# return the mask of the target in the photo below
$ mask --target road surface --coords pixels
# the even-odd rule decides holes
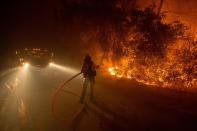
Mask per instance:
[[[95,98],[93,102],[89,101],[89,92],[87,92],[86,101],[83,109],[79,115],[73,120],[64,122],[56,119],[53,115],[51,109],[51,102],[57,87],[58,87],[66,80],[78,72],[77,70],[73,70],[68,68],[64,70],[47,68],[42,70],[33,67],[28,69],[22,68],[15,68],[1,73],[0,77],[0,131],[58,131],[86,131],[90,130],[99,131],[144,131],[189,130],[197,130],[196,121],[197,123],[197,95],[194,93],[187,93],[173,90],[151,87],[146,86],[136,82],[122,79],[120,80],[115,80],[109,77],[102,78],[98,76],[94,91]],[[55,105],[56,112],[63,117],[68,117],[73,115],[82,106],[79,101],[79,97],[81,93],[83,80],[82,76],[81,76],[69,83],[59,95]]]

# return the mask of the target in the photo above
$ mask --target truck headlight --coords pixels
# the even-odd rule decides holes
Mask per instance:
[[[27,64],[26,62],[24,65],[25,68],[28,68],[29,66],[28,62]]]
[[[52,63],[49,63],[50,66],[54,66],[54,63],[50,62]]]

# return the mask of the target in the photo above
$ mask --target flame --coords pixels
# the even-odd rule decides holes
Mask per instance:
[[[167,49],[165,58],[150,57],[152,58],[146,57],[146,58],[142,60],[136,59],[135,55],[132,50],[126,47],[125,47],[128,52],[133,52],[127,56],[123,56],[120,60],[115,63],[113,61],[105,64],[107,65],[109,74],[113,76],[113,78],[121,78],[132,79],[144,84],[149,85],[153,85],[163,87],[183,89],[188,88],[196,88],[197,86],[197,78],[196,80],[197,72],[197,62],[196,58],[197,54],[196,55],[197,49],[196,40],[189,40],[187,41],[183,40],[179,40],[179,41],[175,43],[168,46]],[[144,63],[146,64],[141,64]]]
[[[132,79],[132,78],[141,83],[143,83],[149,85],[158,85],[154,82],[149,82],[141,79],[137,79],[137,77],[132,76],[131,71],[126,73],[128,74],[126,75],[124,75],[124,72],[121,72],[119,67],[117,66],[113,67],[108,68],[109,73],[113,76],[117,77],[118,78],[123,78]],[[161,78],[158,80],[163,81],[163,79]]]
[[[113,70],[113,67],[108,69],[110,73],[111,72],[113,71]]]
[[[116,75],[115,72],[111,72],[111,75],[115,76]]]

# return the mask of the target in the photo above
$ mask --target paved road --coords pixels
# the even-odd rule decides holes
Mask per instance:
[[[116,81],[110,78],[98,78],[95,87],[95,98],[93,102],[90,102],[88,98],[89,94],[87,92],[86,103],[81,113],[73,121],[62,122],[55,119],[51,111],[51,101],[57,87],[58,87],[67,79],[78,72],[68,68],[54,69],[48,68],[44,70],[39,70],[35,68],[31,68],[27,69],[23,68],[17,68],[10,71],[1,76],[0,87],[0,130],[5,131],[51,131],[55,130],[82,131],[92,130],[97,131],[120,130],[118,131],[143,130],[196,130],[197,128],[196,124],[197,120],[197,107],[196,102],[197,98],[196,94],[191,94],[169,90],[168,89],[154,88],[147,87],[133,81],[121,80]],[[72,116],[80,108],[79,97],[68,93],[67,91],[73,92],[75,94],[80,96],[83,79],[82,77],[78,77],[66,86],[57,98],[56,105],[55,104],[57,113],[64,117]]]

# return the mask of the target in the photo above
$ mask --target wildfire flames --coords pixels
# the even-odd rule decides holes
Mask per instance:
[[[197,43],[194,39],[194,41],[190,41],[184,42],[186,41],[180,41],[172,46],[168,48],[166,57],[163,59],[156,59],[151,58],[151,59],[147,58],[144,60],[140,61],[131,59],[132,58],[127,57],[122,59],[119,66],[116,66],[108,68],[108,71],[113,77],[118,78],[122,78],[133,79],[141,83],[143,83],[149,85],[153,85],[157,86],[174,88],[183,89],[186,87],[195,88],[197,85],[197,78],[196,80],[197,72],[197,58],[196,60],[197,54]]]
[[[180,39],[173,44],[172,44],[167,47],[166,54],[164,58],[152,57],[145,57],[141,60],[137,59],[135,53],[132,53],[126,56],[122,57],[120,61],[115,63],[120,63],[108,68],[108,73],[109,71],[110,75],[116,78],[120,78],[133,79],[139,82],[144,84],[157,86],[173,88],[182,89],[189,88],[196,88],[197,84],[197,42],[195,38],[195,36],[189,34],[189,35],[184,36],[184,39]],[[132,48],[124,48],[127,50],[132,50]],[[111,62],[111,65],[113,65],[113,62]]]
[[[81,41],[82,39],[81,46],[85,52],[87,52],[97,60],[96,63],[100,63],[106,70],[107,68],[110,75],[116,78],[121,78],[134,79],[139,82],[150,85],[156,85],[164,87],[177,88],[181,89],[191,87],[197,87],[197,40],[194,33],[180,20],[170,21],[167,18],[168,12],[164,12],[156,11],[157,9],[154,4],[142,9],[131,6],[126,6],[125,2],[121,1],[114,1],[113,4],[107,1],[102,1],[105,7],[99,5],[101,4],[95,3],[87,4],[86,8],[93,6],[89,9],[92,14],[83,16],[90,16],[80,20],[79,20],[77,24],[83,22],[92,24],[83,24],[88,26],[87,30],[80,33]],[[93,13],[100,17],[91,17]],[[102,11],[98,11],[98,9],[102,9]],[[82,7],[79,11],[84,9]],[[82,17],[81,12],[79,16]],[[101,63],[99,61],[101,57]]]
[[[139,82],[149,85],[158,85],[154,82],[148,81],[150,82],[140,79],[139,80],[136,76],[135,78],[135,75],[130,72],[132,71],[127,71],[127,73],[126,74],[122,72],[121,71],[117,65],[116,67],[112,67],[108,68],[108,70],[110,74],[111,75],[118,78],[121,78],[134,79]],[[162,78],[159,78],[160,81],[163,81]]]
[[[133,17],[132,15],[130,19],[137,23],[134,27],[134,30],[132,26],[130,30],[126,33],[123,40],[115,36],[111,35],[115,42],[112,42],[112,50],[108,54],[112,59],[105,64],[109,67],[108,71],[113,77],[118,78],[122,78],[133,79],[141,83],[158,86],[165,87],[180,89],[193,88],[197,88],[197,40],[195,34],[193,34],[189,28],[179,21],[175,21],[172,23],[167,24],[159,19],[155,19],[149,20],[150,16],[154,16],[151,10],[144,10],[144,18],[141,18],[141,14],[136,20],[136,13]],[[116,41],[120,41],[117,45]],[[151,23],[146,21],[152,21]],[[145,25],[143,22],[147,22]],[[143,11],[138,14],[143,13]]]

